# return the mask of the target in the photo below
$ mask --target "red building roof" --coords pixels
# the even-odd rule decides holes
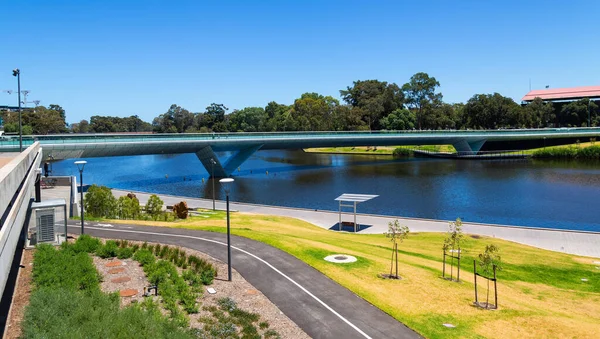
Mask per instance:
[[[589,98],[593,98],[600,97],[600,86],[588,86],[584,87],[564,88],[549,89],[539,90],[533,90],[526,94],[522,99],[522,101],[531,101],[538,97],[544,100],[563,100]]]

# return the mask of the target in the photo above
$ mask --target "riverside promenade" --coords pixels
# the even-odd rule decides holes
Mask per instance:
[[[465,233],[498,238],[553,251],[591,257],[600,258],[600,232],[588,232],[513,226],[471,223],[463,221],[463,229]],[[282,216],[300,219],[326,229],[337,228],[339,217],[338,212],[332,211],[317,210],[271,206],[244,203],[230,202],[230,209],[239,212]],[[448,221],[359,214],[357,214],[357,221],[361,226],[360,234],[378,234],[386,232],[389,222],[398,219],[400,223],[408,226],[412,232],[446,232],[448,228]],[[166,205],[173,205],[183,200],[187,202],[189,207],[212,209],[212,199],[200,199],[159,194]],[[134,192],[143,205],[151,194],[141,192]],[[117,197],[124,195],[132,191],[113,189],[113,194]],[[216,201],[216,209],[225,210],[225,201]],[[342,220],[349,221],[353,219],[352,214],[343,212]]]

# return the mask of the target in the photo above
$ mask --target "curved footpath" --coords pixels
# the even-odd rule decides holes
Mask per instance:
[[[544,249],[571,254],[600,258],[600,232],[592,232],[514,226],[483,224],[463,222],[463,229],[465,233],[499,238]],[[322,228],[329,229],[338,223],[339,217],[337,212],[262,205],[232,202],[229,208],[242,212],[291,217],[307,221]],[[358,223],[369,228],[363,229],[358,233],[375,233],[380,234],[388,231],[388,223],[396,219],[409,227],[412,232],[448,232],[448,221],[362,214],[357,214]],[[167,205],[173,205],[183,200],[187,201],[189,207],[212,209],[212,200],[173,196],[158,194]],[[141,203],[145,203],[151,194],[140,192],[135,192]],[[113,194],[117,197],[124,195],[132,191],[113,189]],[[350,213],[343,213],[343,220],[348,221],[354,220]],[[225,203],[217,200],[217,209],[225,210]],[[331,206],[335,206],[334,201]]]
[[[250,283],[264,294],[283,312],[310,336],[316,338],[421,338],[419,335],[390,316],[303,262],[284,252],[268,245],[242,237],[232,236],[232,266]],[[227,261],[226,234],[184,229],[117,224],[105,224],[93,222],[86,222],[85,233],[93,236],[153,242],[179,246],[201,251],[223,262]],[[76,221],[69,221],[69,232],[79,234],[80,228]],[[226,273],[220,272],[222,278]]]

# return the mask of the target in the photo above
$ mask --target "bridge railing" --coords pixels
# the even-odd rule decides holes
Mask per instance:
[[[242,132],[212,133],[154,134],[128,134],[124,133],[110,134],[67,134],[23,136],[23,146],[30,146],[34,141],[38,141],[42,144],[81,143],[139,142],[148,142],[165,140],[172,141],[211,140],[219,141],[225,139],[241,139],[246,138],[259,139],[282,138],[317,138],[350,136],[355,137],[389,136],[393,135],[404,136],[410,135],[427,136],[478,137],[484,138],[505,135],[555,135],[560,134],[571,135],[600,133],[600,126],[590,128],[563,128],[541,129],[526,129],[518,130],[514,129],[496,130],[428,130],[388,131],[327,131],[273,132]],[[19,145],[19,137],[14,135],[0,137],[0,147],[14,147]]]

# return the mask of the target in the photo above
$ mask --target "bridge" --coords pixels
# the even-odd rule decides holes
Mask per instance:
[[[216,133],[194,134],[67,134],[23,137],[24,149],[38,140],[43,152],[44,159],[50,157],[55,160],[75,158],[161,154],[195,153],[209,173],[213,169],[215,177],[226,177],[232,173],[256,151],[272,149],[297,149],[323,147],[364,146],[437,145],[453,145],[458,152],[475,154],[484,150],[497,150],[522,149],[571,143],[579,140],[583,142],[600,136],[600,128],[558,128],[558,129],[471,131],[371,131],[349,132],[285,132],[263,133]],[[19,152],[19,137],[4,137],[0,142],[0,152]],[[214,152],[228,151],[233,153],[228,159],[220,160]]]

